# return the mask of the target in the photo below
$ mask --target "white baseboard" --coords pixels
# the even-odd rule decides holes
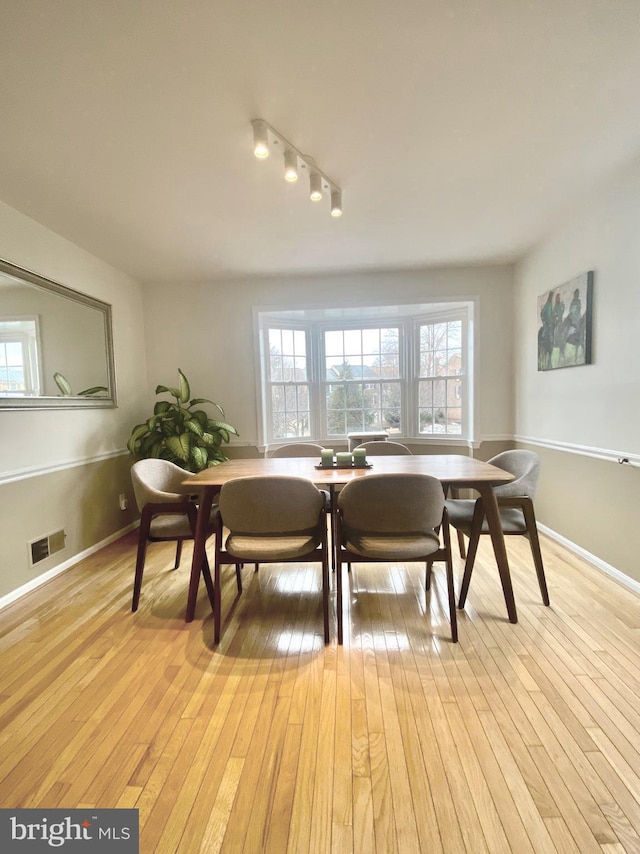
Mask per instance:
[[[27,583],[0,598],[0,610],[6,607],[30,592],[72,567],[85,558],[97,552],[139,525],[139,520],[121,529],[108,537],[85,550],[71,557],[62,563],[43,573]]]
[[[640,595],[640,583],[631,578],[614,567],[548,527],[539,523],[537,527],[543,533],[553,540],[557,542],[596,568],[635,593]]]

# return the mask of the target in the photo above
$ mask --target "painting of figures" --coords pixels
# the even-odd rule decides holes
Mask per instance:
[[[537,301],[538,331],[538,371],[542,371],[591,364],[593,283],[594,273],[589,271],[539,296]]]

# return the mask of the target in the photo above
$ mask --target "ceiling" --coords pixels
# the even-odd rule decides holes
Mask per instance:
[[[0,0],[0,200],[145,283],[205,280],[241,275],[407,268],[514,260],[539,240],[568,207],[640,153],[640,3],[631,0],[282,0]],[[304,183],[286,184],[279,155],[260,161],[253,157],[251,119],[263,117],[343,188],[344,216],[332,219],[327,200],[311,204]]]

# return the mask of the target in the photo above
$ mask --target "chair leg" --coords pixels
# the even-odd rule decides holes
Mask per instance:
[[[328,644],[330,639],[329,626],[329,578],[330,574],[329,563],[329,553],[325,545],[322,557],[322,583],[323,605],[324,637],[325,644]]]
[[[475,505],[472,520],[469,539],[469,545],[464,570],[463,577],[458,604],[458,608],[463,608],[465,604],[479,542],[484,515],[482,500],[478,499]]]
[[[139,603],[148,539],[151,521],[151,515],[143,510],[141,516],[135,573],[132,603],[132,612],[137,611]]]
[[[446,563],[447,585],[452,642],[458,642],[457,615],[456,607],[452,557],[450,532],[448,523],[444,525],[444,544],[446,556],[445,563]]]
[[[239,593],[242,593],[243,588],[242,583],[241,568],[242,570],[243,564],[238,562],[235,566],[236,575],[237,583],[237,589]]]
[[[212,610],[215,610],[215,598],[214,587],[211,575],[210,568],[206,554],[205,554],[202,567],[202,573],[207,591]]]
[[[180,565],[182,553],[183,541],[179,539],[177,542],[174,569],[178,569]]]
[[[428,592],[430,589],[433,561],[427,561],[426,563],[425,584],[425,588]]]
[[[340,556],[339,547],[338,548],[336,559],[336,602],[337,624],[338,644],[343,645],[343,605],[342,582],[342,561]]]
[[[459,549],[459,553],[461,558],[465,558],[466,556],[465,544],[464,540],[464,536],[462,531],[458,529],[457,532],[457,536]]]
[[[542,558],[533,504],[530,499],[522,504],[527,528],[527,532],[542,598],[544,605],[549,606],[550,602]]]

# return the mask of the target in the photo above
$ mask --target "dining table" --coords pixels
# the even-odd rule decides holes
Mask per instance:
[[[337,490],[352,480],[374,474],[427,474],[439,479],[446,494],[450,487],[475,490],[481,499],[492,543],[509,621],[517,624],[517,613],[499,509],[493,487],[513,480],[513,475],[491,464],[474,458],[456,454],[417,454],[413,455],[389,455],[369,457],[366,466],[322,466],[316,457],[231,459],[192,475],[184,480],[182,486],[198,497],[198,510],[185,621],[190,623],[194,618],[200,578],[206,554],[205,550],[211,511],[215,497],[226,482],[236,478],[279,475],[303,477],[330,494],[332,510],[335,510]]]

